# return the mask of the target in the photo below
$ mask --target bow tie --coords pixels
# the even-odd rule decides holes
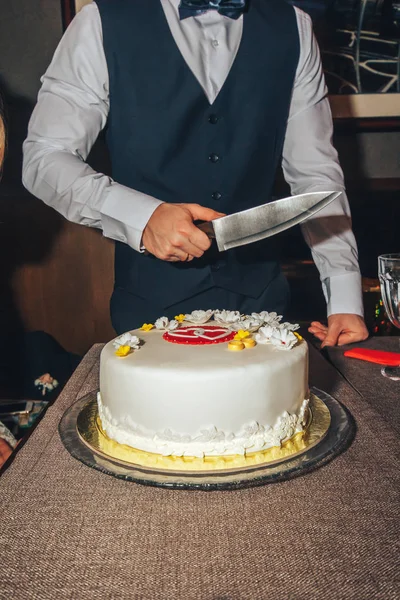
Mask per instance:
[[[246,7],[246,0],[181,0],[178,8],[179,12],[180,20],[193,16],[198,16],[210,10],[217,10],[219,14],[237,20],[244,11]]]

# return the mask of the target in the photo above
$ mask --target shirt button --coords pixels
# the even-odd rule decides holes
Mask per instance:
[[[218,162],[219,158],[219,156],[217,154],[213,153],[209,155],[209,158],[210,162],[214,163]]]
[[[219,41],[217,39],[213,39],[215,40],[212,40],[212,44],[214,48],[215,46],[215,48],[219,46]]]
[[[222,195],[220,192],[216,191],[212,193],[212,198],[217,201],[221,199]]]
[[[209,123],[211,124],[215,124],[217,123],[219,119],[217,115],[215,114],[211,114],[208,119]]]

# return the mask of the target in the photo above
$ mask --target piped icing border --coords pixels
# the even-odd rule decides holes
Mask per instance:
[[[231,455],[246,455],[246,453],[262,451],[272,447],[280,447],[282,443],[292,438],[295,434],[303,431],[307,421],[309,400],[305,398],[297,415],[284,411],[273,427],[263,426],[254,421],[243,426],[238,433],[220,431],[214,425],[203,429],[193,436],[179,434],[168,429],[158,432],[146,430],[137,425],[128,415],[123,425],[111,416],[108,407],[103,406],[100,391],[97,396],[99,415],[103,429],[110,438],[120,443],[149,452],[160,454],[164,456],[193,456],[201,458],[206,456]]]

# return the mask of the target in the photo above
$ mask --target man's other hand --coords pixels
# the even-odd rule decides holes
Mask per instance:
[[[0,438],[0,469],[12,453],[13,451],[9,444],[2,438]]]
[[[210,246],[211,242],[205,233],[193,224],[193,220],[210,221],[225,215],[197,204],[177,204],[163,203],[157,207],[148,222],[143,232],[142,243],[147,251],[162,260],[174,262],[181,261],[189,261],[195,258],[200,258]]]
[[[369,336],[364,320],[361,316],[354,314],[333,314],[328,317],[328,327],[318,322],[312,322],[308,330],[312,334],[321,341],[321,348],[328,346],[340,346],[365,340]]]

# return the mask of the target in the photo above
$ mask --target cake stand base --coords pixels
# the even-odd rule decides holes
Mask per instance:
[[[192,469],[202,459],[178,459],[174,466],[174,460],[169,457],[160,457],[122,446],[119,453],[118,443],[106,444],[102,438],[106,438],[99,425],[97,409],[97,392],[92,392],[75,402],[64,414],[59,425],[59,431],[62,442],[72,456],[88,466],[115,477],[142,484],[175,489],[191,489],[208,491],[237,489],[277,482],[303,475],[324,465],[349,446],[355,434],[355,425],[352,417],[346,408],[328,394],[312,387],[310,400],[311,416],[307,431],[300,443],[290,443],[281,449],[277,448],[263,453],[254,453],[235,461],[228,457],[224,460],[211,459],[207,467],[207,460],[201,465],[201,469]]]

